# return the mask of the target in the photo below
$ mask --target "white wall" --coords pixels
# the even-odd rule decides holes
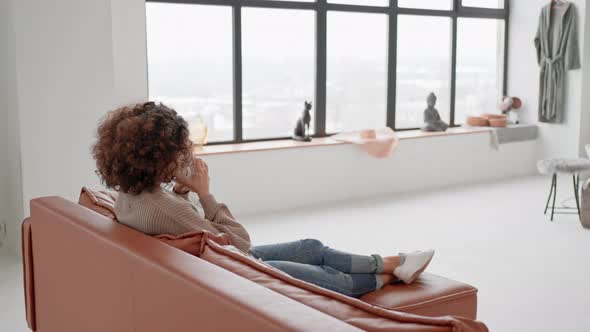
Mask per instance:
[[[11,89],[2,89],[4,93],[14,96],[19,92],[17,100],[1,98],[5,102],[13,101],[13,105],[2,105],[4,109],[15,109],[10,125],[17,134],[12,138],[22,137],[20,143],[13,140],[7,147],[20,151],[22,163],[22,185],[9,186],[9,196],[17,198],[10,206],[10,249],[19,252],[19,228],[24,215],[28,215],[28,201],[37,196],[60,195],[76,201],[81,186],[86,185],[97,187],[100,183],[94,173],[95,167],[90,154],[90,147],[93,141],[97,122],[106,112],[124,103],[145,99],[147,95],[145,40],[144,2],[140,0],[67,0],[42,1],[38,0],[2,1],[2,16],[10,17],[8,7],[12,5],[13,16],[12,27],[9,20],[1,20],[11,29],[1,30],[15,41],[14,50],[3,49],[2,68],[9,68],[15,72],[17,80],[8,82]],[[12,177],[16,173],[5,170],[3,162],[0,171]]]
[[[511,1],[511,21],[509,35],[509,60],[508,93],[522,98],[524,103],[521,115],[524,123],[538,123],[539,126],[538,159],[557,157],[575,157],[580,154],[582,142],[588,138],[581,138],[581,132],[587,133],[588,123],[588,107],[590,103],[587,91],[590,84],[590,68],[585,68],[590,62],[583,61],[581,70],[568,71],[565,123],[561,124],[553,124],[539,123],[537,115],[539,90],[539,68],[537,64],[535,49],[533,41],[536,33],[541,8],[550,2],[546,0],[529,0],[525,1]],[[575,5],[578,13],[578,26],[581,55],[583,60],[590,57],[589,52],[585,52],[586,48],[590,47],[590,43],[585,43],[585,39],[590,39],[590,33],[586,33],[587,28],[586,13],[590,8],[587,8],[585,0],[570,0]],[[584,101],[584,108],[582,98],[588,99]],[[583,90],[583,81],[586,88]]]
[[[0,225],[7,221],[8,204],[7,199],[9,194],[8,187],[8,159],[7,152],[9,147],[7,143],[9,124],[5,118],[8,117],[11,99],[9,95],[15,84],[13,79],[15,75],[10,75],[9,70],[9,65],[10,61],[9,57],[13,55],[12,48],[10,47],[9,39],[12,35],[9,30],[12,28],[11,22],[5,19],[12,17],[7,14],[11,12],[10,3],[0,2],[0,83],[0,116],[3,120],[0,120]],[[0,244],[4,240],[0,228]]]
[[[334,201],[375,196],[382,194],[421,190],[472,182],[478,182],[533,173],[536,156],[535,141],[502,145],[499,151],[492,149],[488,132],[461,136],[435,137],[425,139],[403,140],[393,158],[381,160],[371,158],[354,146],[348,145],[209,156],[203,158],[210,166],[212,192],[227,203],[236,214],[247,214],[279,209],[293,208]]]
[[[93,174],[94,166],[89,154],[89,147],[93,138],[96,122],[105,112],[113,107],[114,88],[110,6],[108,1],[81,0],[38,1],[34,0],[14,0],[16,40],[20,118],[22,164],[24,201],[28,202],[31,198],[54,194],[58,187],[61,194],[73,199],[81,184],[96,185],[96,178]]]
[[[111,0],[113,55],[115,94],[115,105],[148,100],[147,62],[146,39],[145,19],[146,21],[145,8],[145,0]]]
[[[20,148],[18,118],[18,98],[15,50],[15,46],[12,11],[12,4],[8,1],[0,1],[0,108],[1,112],[0,129],[0,222],[7,222],[7,248],[18,248],[20,222],[23,218],[22,208],[22,197],[20,165]]]
[[[584,35],[588,41],[584,43],[583,52],[583,63],[588,64],[587,66],[583,66],[582,70],[583,74],[582,100],[581,117],[580,121],[581,125],[580,132],[580,155],[589,157],[585,150],[585,145],[590,143],[590,9],[590,5],[586,5],[586,19],[583,26],[584,31]]]

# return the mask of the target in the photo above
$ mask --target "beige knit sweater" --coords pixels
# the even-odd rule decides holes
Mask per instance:
[[[214,234],[225,233],[229,235],[231,244],[247,254],[250,247],[250,238],[248,233],[242,225],[237,222],[226,205],[217,202],[212,195],[199,199],[204,211],[204,217],[199,213],[196,206],[190,199],[188,194],[182,196],[166,189],[158,188],[151,192],[145,191],[138,195],[120,193],[115,205],[116,216],[120,222],[137,230],[149,235],[171,234],[176,236],[193,231],[205,230]]]

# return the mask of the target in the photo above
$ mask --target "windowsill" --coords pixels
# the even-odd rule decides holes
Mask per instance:
[[[305,148],[350,144],[334,140],[329,137],[323,138],[315,138],[310,142],[301,142],[289,139],[283,140],[256,142],[215,145],[208,145],[196,148],[194,152],[197,155],[202,156],[249,152],[277,150]],[[466,127],[458,127],[454,128],[450,128],[445,132],[424,132],[417,130],[396,132],[400,140],[419,139],[433,137],[464,135],[484,133],[490,132],[492,128],[486,127],[476,127],[472,128]]]

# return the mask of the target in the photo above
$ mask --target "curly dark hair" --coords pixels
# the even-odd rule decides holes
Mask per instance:
[[[140,104],[126,106],[110,112],[101,120],[97,132],[97,142],[92,148],[92,152],[97,165],[97,173],[101,178],[103,184],[112,189],[126,193],[139,194],[145,190],[150,191],[164,183],[170,183],[177,171],[189,166],[192,161],[192,143],[189,137],[188,123],[172,109],[160,103],[147,102]]]

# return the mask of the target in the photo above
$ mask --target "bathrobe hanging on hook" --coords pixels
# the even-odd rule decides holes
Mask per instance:
[[[559,1],[548,5],[542,8],[537,34],[534,41],[537,53],[537,59],[540,69],[539,114],[539,122],[562,123],[564,116],[565,99],[567,94],[566,85],[566,71],[580,68],[580,61],[575,6],[569,2]]]

